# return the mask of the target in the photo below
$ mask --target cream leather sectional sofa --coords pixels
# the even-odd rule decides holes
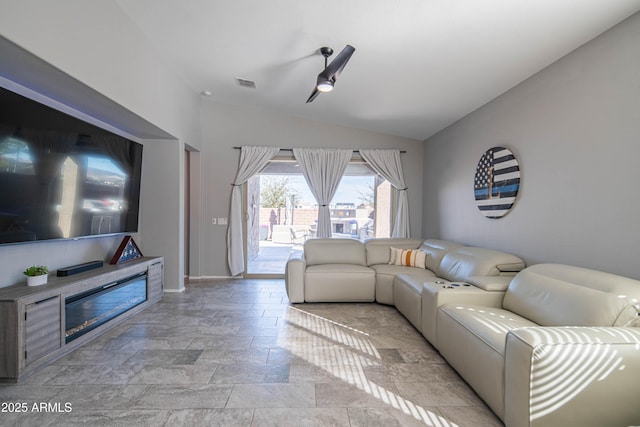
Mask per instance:
[[[640,425],[640,328],[628,327],[640,314],[640,281],[593,270],[558,264],[541,264],[528,267],[516,256],[484,248],[468,247],[442,240],[390,239],[373,239],[363,243],[350,239],[312,239],[305,243],[304,254],[290,257],[286,269],[286,289],[291,302],[376,302],[394,305],[427,339],[503,421],[508,426],[619,426]],[[426,269],[389,264],[392,248],[423,249],[427,254]]]

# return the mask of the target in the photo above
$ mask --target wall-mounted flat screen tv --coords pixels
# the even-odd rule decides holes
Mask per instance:
[[[142,145],[49,107],[4,88],[0,88],[0,244],[8,244],[137,232],[138,224],[142,155]]]

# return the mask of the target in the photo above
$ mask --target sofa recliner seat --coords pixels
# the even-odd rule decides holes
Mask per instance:
[[[286,287],[290,302],[375,302],[375,271],[367,266],[366,257],[364,246],[360,241],[352,239],[309,239],[304,244],[303,254],[291,257],[287,263]]]
[[[354,239],[311,239],[305,242],[303,253],[294,253],[287,262],[285,278],[288,297],[292,303],[311,302],[364,302],[375,301],[379,303],[393,305],[437,348],[436,326],[438,306],[453,301],[499,304],[511,277],[525,266],[524,262],[516,256],[499,251],[484,248],[463,246],[449,241],[434,239],[379,238],[367,240],[363,243]],[[415,266],[397,265],[391,261],[392,248],[401,249],[417,249],[426,253],[425,265],[420,268]],[[465,291],[452,292],[453,286],[442,286],[452,281],[460,281]]]
[[[638,316],[640,308],[640,281],[611,274],[573,266],[554,264],[539,264],[527,268],[517,274],[507,288],[501,305],[497,307],[458,303],[442,305],[437,312],[437,336],[440,353],[447,361],[508,426],[590,426],[639,425],[640,367],[640,328],[623,327]]]
[[[359,255],[349,261],[362,269],[362,287],[374,292],[380,289],[385,304],[391,301],[416,326],[420,321],[423,336],[436,347],[447,361],[505,423],[507,427],[621,426],[640,425],[640,411],[637,403],[640,390],[640,327],[628,327],[631,323],[640,321],[640,281],[584,268],[555,264],[538,264],[516,272],[520,265],[516,263],[499,264],[494,260],[478,270],[490,253],[482,250],[465,251],[450,259],[452,270],[451,280],[436,276],[437,270],[383,265],[385,247],[404,245],[413,247],[440,246],[439,267],[446,254],[461,246],[454,244],[449,248],[437,241],[413,242],[381,239],[372,245],[378,264],[368,262],[363,266],[358,242],[350,243]],[[292,303],[304,302],[307,270],[305,255],[290,257],[286,272],[287,293]],[[322,270],[339,268],[340,263],[326,263],[312,252],[332,250],[330,243],[312,244],[309,258],[318,268],[319,277],[330,277]],[[378,285],[377,279],[368,282],[365,275],[379,271],[384,275],[393,275],[390,298],[388,276]],[[342,287],[332,290],[325,286],[321,299],[341,300]],[[340,286],[349,286],[351,280],[343,279]]]

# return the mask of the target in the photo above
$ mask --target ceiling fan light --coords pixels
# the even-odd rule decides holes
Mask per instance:
[[[333,90],[334,86],[333,82],[330,80],[318,80],[317,85],[317,90],[321,92],[329,92]]]

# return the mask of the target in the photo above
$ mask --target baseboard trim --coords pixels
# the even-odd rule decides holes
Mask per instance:
[[[164,293],[180,293],[185,291],[185,289],[184,287],[180,289],[164,289]]]

